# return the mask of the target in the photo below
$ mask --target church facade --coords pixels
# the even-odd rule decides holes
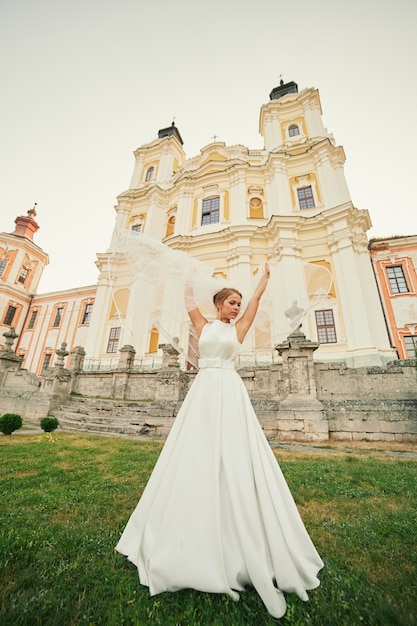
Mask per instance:
[[[259,131],[264,141],[264,149],[254,151],[242,145],[228,146],[217,140],[202,148],[199,155],[187,159],[180,133],[174,124],[159,131],[157,139],[137,148],[130,188],[117,197],[115,226],[109,249],[97,255],[98,285],[43,296],[34,294],[27,301],[25,314],[20,316],[18,324],[4,316],[11,300],[2,296],[1,330],[13,324],[19,336],[18,350],[24,357],[24,365],[39,375],[48,352],[52,355],[47,364],[53,364],[53,350],[65,340],[69,351],[82,344],[86,352],[86,367],[112,367],[122,347],[128,345],[134,348],[138,365],[159,361],[160,329],[146,307],[147,289],[132,289],[134,270],[119,243],[132,233],[146,236],[207,265],[213,274],[249,294],[260,265],[268,260],[271,266],[271,278],[267,297],[268,307],[260,312],[261,322],[248,339],[245,351],[247,357],[268,361],[274,353],[274,346],[285,339],[300,322],[307,338],[320,343],[315,360],[345,362],[348,367],[384,364],[398,357],[391,343],[371,262],[367,234],[372,222],[368,213],[353,206],[344,174],[345,153],[323,125],[319,92],[314,88],[299,90],[294,82],[277,86],[260,110]],[[167,276],[161,314],[170,336],[177,337],[182,354],[188,355],[190,338],[189,331],[172,316],[169,304],[175,296],[175,276]],[[45,323],[29,328],[36,306]],[[59,308],[58,326],[53,326]]]

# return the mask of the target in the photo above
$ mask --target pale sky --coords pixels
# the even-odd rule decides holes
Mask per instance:
[[[116,196],[128,188],[134,164],[133,150],[157,138],[158,130],[171,124],[173,117],[182,137],[187,158],[194,156],[216,136],[228,145],[242,144],[251,149],[264,148],[259,131],[259,111],[282,76],[285,82],[295,81],[300,90],[311,86],[319,89],[325,126],[346,153],[345,175],[355,207],[369,210],[373,225],[368,237],[417,234],[416,204],[417,144],[417,4],[416,0],[256,0],[213,0],[209,2],[183,0],[0,0],[0,79],[3,93],[0,99],[0,232],[13,232],[16,215],[25,215],[36,201],[39,230],[34,239],[51,257],[39,287],[40,293],[93,284],[97,282],[96,253],[107,250],[114,224]]]

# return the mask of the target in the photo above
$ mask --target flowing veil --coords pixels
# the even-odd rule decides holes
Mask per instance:
[[[151,323],[158,330],[160,343],[173,343],[179,350],[187,367],[198,369],[198,354],[197,339],[186,311],[196,307],[211,321],[216,316],[213,295],[224,287],[240,288],[221,277],[213,275],[213,268],[183,251],[173,249],[163,243],[141,233],[132,231],[115,236],[113,254],[123,259],[130,275],[130,301],[139,300]],[[304,276],[302,286],[287,289],[288,300],[278,305],[272,296],[271,280],[262,299],[254,324],[252,339],[247,338],[242,347],[243,355],[237,366],[242,367],[250,363],[270,360],[276,345],[286,340],[287,336],[302,325],[314,309],[320,307],[332,291],[332,274],[324,264],[305,262],[303,266]],[[249,293],[243,293],[242,312],[262,273],[261,266],[252,278]],[[126,326],[131,335],[134,322],[129,311],[124,318],[117,310],[121,324]],[[271,273],[280,271],[278,263],[270,262]],[[108,271],[112,291],[110,260]]]

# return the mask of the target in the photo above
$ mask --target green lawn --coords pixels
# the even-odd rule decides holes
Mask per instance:
[[[173,625],[260,626],[270,624],[327,626],[382,625],[417,625],[417,459],[400,456],[392,457],[375,451],[335,453],[325,448],[318,452],[277,449],[276,454],[298,505],[306,526],[325,563],[319,588],[310,592],[310,601],[305,603],[292,595],[288,597],[288,611],[280,621],[270,617],[256,593],[248,588],[237,603],[225,595],[206,594],[189,590],[150,597],[147,587],[140,586],[136,570],[114,548],[151,472],[161,448],[161,443],[70,434],[58,432],[51,443],[43,435],[21,434],[0,437],[0,626],[63,625]]]

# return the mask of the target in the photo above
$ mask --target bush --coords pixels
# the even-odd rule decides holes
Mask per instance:
[[[57,418],[53,417],[45,417],[40,420],[40,425],[42,429],[43,429],[45,433],[49,433],[53,431],[58,427],[59,423]]]
[[[0,431],[5,435],[11,435],[13,431],[20,429],[22,426],[22,420],[21,416],[17,414],[8,413],[3,415],[0,419]]]

